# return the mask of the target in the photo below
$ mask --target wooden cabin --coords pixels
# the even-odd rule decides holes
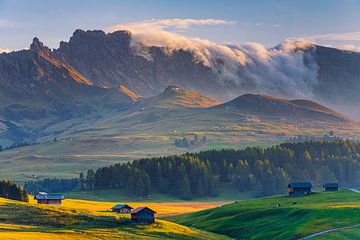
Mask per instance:
[[[325,190],[326,191],[338,191],[339,189],[339,184],[337,183],[325,183],[323,186],[323,187]]]
[[[141,207],[137,208],[132,211],[131,212],[131,222],[139,224],[151,224],[155,222],[155,214],[156,212],[151,209],[147,207]]]
[[[311,194],[312,184],[309,182],[293,182],[288,184],[289,194],[289,196],[291,196],[295,197],[307,195]]]
[[[37,203],[40,204],[60,205],[61,205],[61,201],[64,200],[64,195],[56,194],[49,194],[45,192],[40,192],[34,196],[34,199],[37,200]]]
[[[130,206],[126,204],[118,204],[116,205],[111,208],[112,212],[123,213],[131,213],[131,210],[134,209]]]

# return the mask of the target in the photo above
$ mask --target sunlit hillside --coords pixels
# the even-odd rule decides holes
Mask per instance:
[[[173,223],[157,219],[154,225],[141,226],[133,225],[128,223],[128,215],[121,215],[114,213],[106,212],[113,203],[104,203],[73,200],[65,200],[63,207],[38,205],[33,201],[29,204],[0,198],[0,239],[12,240],[23,239],[37,240],[38,239],[91,239],[175,239],[227,239],[226,237],[186,227]],[[194,211],[194,208],[179,205],[179,206],[148,204],[147,205],[157,210],[159,215],[171,213]],[[205,208],[211,205],[204,205]]]

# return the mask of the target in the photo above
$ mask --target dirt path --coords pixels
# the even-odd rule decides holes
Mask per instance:
[[[347,189],[349,190],[356,193],[360,193],[360,190],[359,190],[352,188]]]
[[[360,227],[360,224],[356,224],[354,225],[343,227],[334,228],[326,230],[316,233],[313,234],[300,239],[301,240],[305,239],[309,239],[323,234],[335,231],[349,229],[349,228]]]
[[[343,227],[339,227],[326,230],[315,233],[300,239],[298,240],[309,239],[326,233],[342,230],[343,230],[356,227],[360,227],[360,224],[356,224],[354,225]],[[352,188],[349,188],[348,190],[356,193],[360,193],[360,190]]]

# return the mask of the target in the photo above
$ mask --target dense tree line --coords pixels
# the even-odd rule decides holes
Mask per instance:
[[[334,141],[313,141],[293,143],[286,143],[267,148],[257,147],[250,147],[240,150],[229,149],[204,151],[197,153],[188,153],[178,156],[174,156],[136,160],[131,163],[121,164],[100,168],[95,171],[89,170],[86,175],[81,174],[79,181],[81,189],[108,188],[121,188],[126,189],[132,194],[140,196],[146,195],[154,191],[172,194],[188,199],[199,196],[213,196],[217,194],[217,187],[224,184],[232,186],[240,191],[246,191],[252,189],[260,190],[264,196],[287,191],[286,186],[289,181],[310,181],[315,185],[319,186],[328,181],[335,181],[344,186],[360,186],[360,144],[349,140],[338,139]]]
[[[77,178],[71,179],[67,179],[47,178],[42,180],[31,181],[25,182],[24,187],[27,191],[33,194],[35,194],[38,192],[43,191],[41,192],[56,193],[70,191],[72,191],[79,188],[79,181]]]
[[[209,161],[202,161],[195,157],[183,155],[181,156],[174,156],[136,160],[130,163],[118,164],[108,167],[99,168],[97,171],[89,170],[86,175],[80,174],[79,182],[81,189],[124,188],[131,194],[138,196],[146,196],[155,190],[162,193],[172,194],[180,197],[184,199],[191,199],[192,197],[209,196],[214,196],[217,194],[215,184],[215,178],[211,171],[211,167]]]
[[[22,187],[18,185],[7,180],[0,180],[0,197],[6,198],[14,200],[22,201],[27,202],[29,201],[27,191]]]

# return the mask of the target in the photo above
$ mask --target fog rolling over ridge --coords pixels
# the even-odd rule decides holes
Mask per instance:
[[[240,45],[222,45],[207,40],[196,38],[188,38],[177,34],[164,31],[149,33],[149,32],[137,34],[136,31],[132,37],[131,45],[136,49],[138,54],[146,57],[150,60],[153,60],[147,48],[142,46],[152,46],[163,47],[169,55],[181,50],[192,52],[195,62],[199,62],[212,69],[213,73],[216,75],[217,83],[224,87],[235,87],[237,91],[229,91],[223,100],[229,100],[242,94],[250,92],[255,93],[260,93],[284,97],[307,98],[314,99],[313,89],[317,83],[317,76],[318,66],[312,53],[315,47],[313,44],[302,40],[287,40],[283,42],[277,47],[269,49],[258,43],[247,43]]]
[[[121,84],[140,95],[146,97],[150,97],[158,94],[169,85],[175,85],[190,90],[199,91],[206,95],[227,101],[246,93],[257,93],[292,99],[300,98],[314,100],[337,109],[353,116],[359,115],[357,103],[360,99],[357,93],[360,89],[359,77],[360,73],[360,53],[324,47],[301,40],[287,40],[273,48],[267,48],[257,43],[248,43],[237,45],[223,45],[202,39],[185,37],[177,34],[161,31],[151,33],[133,32],[122,30],[106,33],[102,31],[89,31],[77,30],[68,42],[61,42],[60,47],[52,52],[56,57],[72,66],[96,86],[105,87],[115,87]]]
[[[262,94],[291,99],[309,99],[326,105],[356,117],[360,116],[360,112],[358,108],[360,85],[360,53],[353,52],[319,46],[302,40],[286,40],[273,48],[267,48],[257,43],[248,43],[236,45],[229,45],[219,44],[203,39],[186,37],[164,31],[131,32],[127,30],[118,30],[106,33],[100,30],[87,31],[76,30],[68,42],[61,42],[59,48],[46,51],[51,64],[63,65],[65,69],[69,69],[77,76],[81,76],[81,83],[103,88],[117,88],[121,85],[143,97],[151,97],[159,94],[168,86],[175,85],[188,90],[198,91],[205,95],[224,101],[229,101],[243,94],[250,93]],[[22,61],[27,51],[21,51],[1,54],[0,63],[2,71],[1,81],[17,89],[16,83],[10,80],[24,74],[35,83],[47,76],[57,82],[56,71],[51,71],[47,68],[35,72],[30,76],[26,75],[26,67],[18,68],[14,66]],[[13,76],[14,72],[9,71],[9,62],[20,72]],[[24,83],[31,82],[25,78],[18,80]],[[38,88],[31,88],[33,93]]]

